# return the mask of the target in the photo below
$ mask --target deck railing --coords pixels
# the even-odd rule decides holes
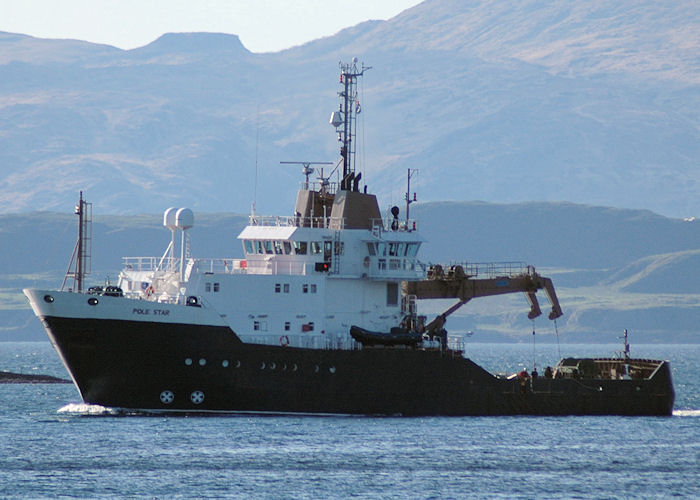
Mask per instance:
[[[333,217],[312,217],[290,216],[271,216],[249,215],[249,224],[253,226],[291,227],[304,227],[323,228],[344,229],[345,218]]]
[[[405,220],[407,219],[395,219],[391,217],[385,217],[380,219],[371,219],[373,233],[377,236],[383,232],[409,232],[417,230],[417,221],[413,219]]]
[[[443,276],[450,277],[455,277],[466,276],[476,278],[492,278],[517,276],[525,274],[532,275],[535,271],[534,267],[521,261],[508,261],[504,262],[489,262],[485,263],[463,262],[454,262],[447,264],[437,264],[431,263],[428,267],[428,277],[439,277]]]
[[[128,271],[143,271],[147,272],[158,271],[175,271],[179,270],[180,258],[168,258],[162,259],[159,257],[123,257],[123,268]],[[203,259],[187,259],[188,267],[192,265],[191,262],[198,266],[200,272],[211,272],[237,274],[242,274],[247,272],[247,262],[245,259],[223,258],[207,258]]]

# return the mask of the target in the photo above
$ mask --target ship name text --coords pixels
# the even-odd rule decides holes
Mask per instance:
[[[159,309],[139,308],[133,308],[132,314],[145,315],[154,315],[165,316],[169,315],[170,310]]]

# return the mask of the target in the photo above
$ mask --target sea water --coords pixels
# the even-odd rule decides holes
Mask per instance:
[[[421,418],[231,416],[187,417],[127,415],[81,404],[76,388],[67,384],[0,384],[0,498],[191,497],[291,498],[700,498],[700,345],[632,345],[632,356],[670,359],[677,394],[673,417],[443,417]],[[596,345],[531,346],[520,344],[467,344],[467,355],[492,372],[513,372],[537,362],[539,368],[555,363],[559,356],[611,355],[618,346]],[[17,372],[68,376],[49,343],[0,343],[0,368]]]

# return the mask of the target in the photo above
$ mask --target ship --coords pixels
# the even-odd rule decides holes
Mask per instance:
[[[410,217],[412,169],[408,169],[404,214],[397,205],[381,212],[376,195],[369,193],[356,166],[357,115],[361,111],[357,84],[369,68],[355,60],[340,64],[339,106],[329,119],[341,147],[338,162],[298,162],[304,175],[291,216],[260,216],[252,208],[248,225],[238,234],[244,258],[196,258],[190,255],[190,232],[195,216],[189,208],[168,208],[162,219],[171,236],[164,253],[153,257],[125,257],[117,283],[84,287],[90,270],[92,205],[80,197],[77,207],[78,239],[63,285],[58,290],[32,289],[23,290],[84,402],[127,411],[189,414],[212,413],[427,416],[514,415],[671,415],[674,393],[669,361],[631,358],[627,341],[623,354],[599,358],[565,358],[539,375],[535,368],[508,375],[491,373],[469,358],[462,341],[445,328],[449,316],[473,299],[522,292],[529,303],[531,319],[542,314],[536,293],[543,292],[552,307],[547,317],[555,321],[563,314],[551,279],[538,273],[534,266],[516,262],[427,264],[418,258],[423,240],[416,220]],[[453,299],[453,305],[433,318],[419,312],[419,305],[435,299]]]

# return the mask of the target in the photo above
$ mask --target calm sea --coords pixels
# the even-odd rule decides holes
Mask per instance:
[[[381,418],[359,417],[261,417],[253,416],[211,417],[119,416],[82,405],[73,385],[0,385],[0,498],[189,497],[295,498],[700,498],[700,345],[632,345],[632,356],[671,359],[677,397],[673,418],[603,417]],[[12,371],[67,376],[49,343],[0,343],[0,368]],[[533,347],[526,344],[468,344],[468,356],[492,371],[513,371],[532,364]],[[611,355],[619,346],[560,345],[564,356]],[[539,367],[557,362],[558,346],[542,345],[534,352]]]

